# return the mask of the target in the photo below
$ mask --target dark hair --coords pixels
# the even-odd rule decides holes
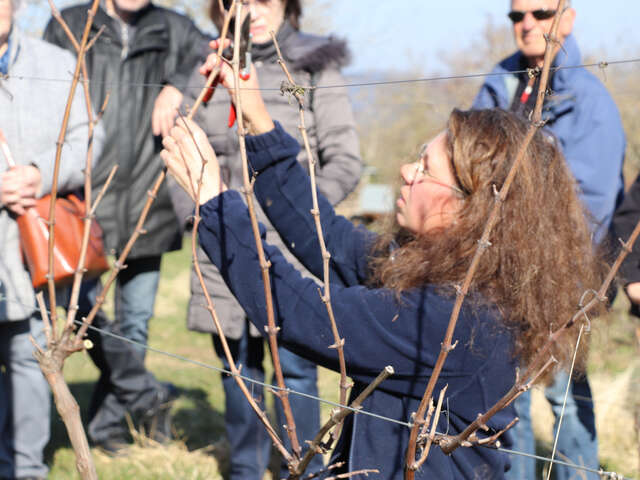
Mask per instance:
[[[300,0],[270,0],[273,1],[281,1],[285,3],[285,11],[284,15],[286,20],[293,26],[295,30],[299,30],[300,24],[299,20],[302,15],[302,6]],[[220,10],[219,0],[210,0],[209,13],[210,18],[219,30],[222,28],[225,12]],[[231,3],[231,0],[223,0],[224,7],[228,9]]]
[[[515,352],[527,364],[549,337],[549,332],[558,328],[575,313],[583,292],[600,284],[603,266],[594,251],[585,210],[577,195],[577,186],[555,141],[549,134],[538,131],[530,144],[491,234],[491,245],[482,256],[471,285],[471,291],[479,294],[474,296],[496,305],[502,313],[504,325],[514,332]],[[526,134],[529,122],[502,109],[473,111],[454,110],[448,120],[446,140],[449,158],[461,187],[467,194],[462,199],[454,220],[449,226],[422,234],[414,234],[396,226],[379,240],[371,260],[372,282],[400,292],[432,283],[455,295],[455,286],[462,284],[495,201],[495,190],[501,188]],[[571,357],[579,325],[575,325],[552,349],[553,356],[561,362],[567,362]],[[389,251],[393,244],[398,244],[390,258]]]

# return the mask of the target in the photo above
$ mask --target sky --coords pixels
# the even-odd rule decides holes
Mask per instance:
[[[401,70],[412,66],[411,62],[423,62],[420,68],[427,71],[439,69],[438,52],[472,47],[474,41],[478,40],[483,26],[489,17],[497,25],[511,25],[506,15],[510,3],[506,0],[469,0],[447,1],[423,0],[340,0],[331,2],[331,18],[335,26],[333,30],[343,35],[345,31],[354,55],[353,70],[360,71],[375,67]],[[572,0],[577,13],[574,31],[583,50],[594,51],[604,48],[610,58],[620,58],[629,52],[616,53],[620,44],[640,50],[640,32],[637,25],[640,20],[640,2],[636,0]]]
[[[438,71],[443,67],[437,56],[450,49],[472,48],[474,42],[479,40],[482,28],[489,17],[496,25],[510,25],[506,15],[509,8],[509,0],[468,0],[448,1],[426,0],[315,0],[320,25],[325,30],[346,38],[353,53],[353,61],[346,73],[357,73],[375,70],[391,71],[418,70],[425,72]],[[636,0],[572,0],[577,13],[574,31],[583,50],[587,52],[606,51],[606,60],[629,58],[640,55],[640,2]],[[23,24],[33,31],[42,31],[48,18],[48,8],[46,0],[30,0],[21,13]],[[53,0],[59,6],[77,3],[71,0]]]

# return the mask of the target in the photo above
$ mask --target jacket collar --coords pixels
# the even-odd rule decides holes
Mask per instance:
[[[168,48],[169,40],[167,20],[161,9],[157,7],[152,3],[148,3],[150,4],[140,11],[132,25],[135,27],[135,34],[128,57],[140,51]],[[106,7],[101,3],[92,26],[93,34],[97,34],[98,30],[104,25],[106,29],[102,34],[107,36],[114,42],[121,46],[120,27],[118,23],[120,20],[110,16],[106,11]]]
[[[294,70],[303,70],[313,73],[320,71],[331,65],[341,67],[347,64],[349,60],[349,53],[344,41],[334,38],[308,34],[295,30],[289,21],[285,19],[278,30],[276,37],[286,60]],[[277,54],[275,46],[272,41],[262,44],[254,44],[252,48],[252,55],[254,60],[268,61],[276,58]]]
[[[565,40],[562,45],[552,64],[554,68],[558,67],[558,70],[554,70],[551,80],[551,85],[552,95],[545,104],[545,110],[547,110],[552,118],[556,118],[574,106],[576,95],[574,88],[575,84],[574,80],[580,69],[564,67],[575,67],[582,64],[582,57],[578,46],[574,36],[571,33]]]
[[[573,107],[575,101],[574,80],[580,69],[572,68],[562,68],[554,70],[550,78],[550,87],[553,94],[545,103],[543,116],[547,119],[555,118]],[[574,67],[582,64],[582,57],[574,35],[570,34],[564,41],[560,50],[552,62],[552,67]],[[498,72],[513,72],[523,70],[526,61],[522,53],[518,51],[501,62],[497,68]],[[494,89],[506,98],[507,94],[504,85],[504,80],[499,76],[491,76],[487,81]],[[506,99],[507,105],[510,99]]]

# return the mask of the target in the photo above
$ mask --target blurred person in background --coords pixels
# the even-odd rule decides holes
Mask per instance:
[[[640,218],[640,174],[626,192],[624,200],[614,215],[613,226],[615,239],[628,240]],[[639,243],[636,241],[620,269],[620,275],[625,292],[631,303],[630,308],[630,314],[637,318],[640,318],[640,250]],[[640,344],[640,323],[636,328],[636,338]]]
[[[188,17],[156,6],[148,0],[106,0],[101,3],[93,21],[90,38],[94,37],[104,28],[86,55],[93,109],[100,109],[108,92],[109,101],[100,123],[106,130],[105,147],[92,174],[93,194],[98,194],[113,166],[117,164],[119,168],[96,213],[105,237],[105,247],[118,255],[132,234],[152,186],[163,168],[158,155],[161,148],[161,135],[167,134],[183,98],[178,87],[185,85],[191,72],[207,52],[207,37],[202,34]],[[134,346],[111,337],[101,336],[101,343],[89,351],[101,374],[91,400],[88,434],[93,443],[114,452],[129,439],[125,417],[128,412],[145,426],[150,422],[155,425],[153,437],[163,442],[171,434],[168,422],[168,409],[177,392],[173,385],[159,383],[143,366],[148,334],[148,323],[153,313],[159,278],[162,253],[181,248],[181,236],[166,184],[163,184],[153,202],[144,226],[146,233],[139,237],[126,261],[126,268],[119,273],[115,288],[115,321],[112,325],[103,313],[98,314],[97,325],[123,335],[139,344]],[[84,28],[91,2],[65,8],[61,14],[78,39]],[[72,52],[74,47],[57,21],[52,18],[46,28],[43,38]],[[87,315],[101,289],[100,281],[89,281],[84,285],[78,317]]]
[[[10,168],[0,155],[0,479],[44,479],[49,471],[43,460],[43,450],[49,441],[50,427],[50,395],[47,383],[33,354],[34,348],[30,336],[43,348],[45,343],[42,321],[37,307],[31,279],[22,259],[19,233],[16,218],[35,205],[36,200],[52,190],[56,144],[66,105],[75,59],[69,52],[38,39],[26,36],[13,21],[20,4],[19,0],[0,0],[0,102],[0,129],[4,134],[16,165]],[[63,146],[57,191],[64,193],[77,189],[85,183],[83,171],[86,160],[88,131],[87,115],[82,89],[77,88],[71,110],[67,134]],[[97,128],[94,137],[94,152],[100,152],[104,138],[103,132]]]
[[[603,84],[582,66],[582,58],[575,38],[572,34],[576,12],[567,0],[565,10],[561,16],[558,30],[559,42],[555,47],[553,67],[572,67],[551,72],[549,83],[550,95],[546,97],[542,117],[545,122],[545,129],[557,138],[570,169],[576,180],[580,195],[591,221],[594,244],[602,244],[612,223],[613,214],[623,195],[622,168],[625,150],[625,137],[618,109]],[[549,34],[559,0],[512,0],[509,14],[518,51],[498,64],[483,85],[473,104],[473,108],[501,107],[525,116],[531,114],[538,95],[539,75],[530,76],[523,70],[542,68],[546,44],[545,35]],[[571,385],[558,440],[558,452],[572,463],[598,469],[598,446],[592,396],[586,374],[569,379],[567,373],[560,372],[553,383],[544,390],[555,416],[557,429],[563,405],[566,386]],[[528,391],[515,402],[520,420],[514,428],[517,450],[529,453],[536,453],[531,421],[530,408],[531,395]],[[514,459],[509,478],[516,479],[535,478],[535,460],[521,456]],[[553,469],[558,480],[567,480],[575,475],[574,469],[557,464]],[[596,480],[596,474],[584,474]]]
[[[296,132],[296,138],[302,146],[303,141],[298,129],[299,117],[297,105],[278,91],[285,77],[277,59],[276,48],[269,31],[274,31],[285,60],[295,81],[301,85],[340,85],[346,83],[339,70],[347,63],[349,55],[345,43],[335,38],[307,34],[298,30],[302,9],[300,0],[250,0],[244,9],[244,15],[251,15],[252,58],[263,88],[275,90],[263,93],[269,113],[290,132]],[[358,183],[362,168],[356,127],[346,88],[328,88],[308,91],[305,97],[305,119],[312,153],[315,157],[318,189],[334,206],[344,199]],[[224,376],[226,432],[231,446],[231,480],[261,480],[269,462],[270,440],[232,377]],[[236,363],[243,365],[243,374],[258,380],[263,381],[264,341],[259,331],[249,321],[244,311],[225,284],[218,270],[200,247],[198,257],[208,291],[212,297]],[[236,130],[228,128],[230,97],[221,87],[209,103],[200,108],[194,118],[202,125],[218,155],[225,180],[231,189],[242,189],[242,168]],[[315,364],[281,347],[279,351],[285,383],[289,389],[317,396],[317,374]],[[196,274],[192,269],[191,292],[187,321],[188,329],[212,334],[214,348],[227,369],[227,363]],[[313,438],[319,429],[319,406],[317,401],[290,394],[290,399],[301,446]],[[271,243],[281,246],[287,257],[305,276],[311,276],[285,247],[256,202],[259,218],[267,227],[267,237]],[[179,188],[173,192],[182,220],[192,213],[193,203]],[[217,0],[211,0],[209,14],[220,31],[225,16]],[[206,72],[195,70],[188,85],[204,85]],[[197,88],[186,92],[185,106],[190,106],[201,90]],[[280,402],[276,401],[277,424],[281,427],[285,421]],[[308,170],[309,161],[303,148],[297,160]],[[309,471],[322,469],[322,456],[316,456]],[[256,394],[262,405],[263,395],[261,391]],[[283,428],[280,437],[288,440]],[[223,5],[228,9],[231,2],[226,0]],[[283,464],[282,475],[288,472]]]

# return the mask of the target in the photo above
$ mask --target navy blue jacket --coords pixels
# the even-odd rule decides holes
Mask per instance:
[[[396,372],[362,404],[364,410],[407,422],[416,410],[438,356],[455,298],[438,292],[434,285],[410,291],[398,298],[388,289],[366,287],[368,273],[367,262],[373,235],[335,214],[329,202],[320,197],[321,218],[328,249],[331,253],[331,298],[340,335],[346,339],[345,350],[347,373],[355,382],[351,397],[356,395],[387,365],[392,365]],[[445,411],[437,428],[441,432],[457,433],[506,393],[514,381],[516,360],[512,354],[512,338],[500,325],[495,309],[467,305],[462,310],[454,337],[459,343],[448,357],[436,388],[436,394],[448,383]],[[288,247],[315,276],[322,277],[322,262],[312,217],[309,212],[312,207],[308,176],[295,159],[300,145],[277,125],[273,131],[246,140],[251,167],[258,173],[255,188],[260,203]],[[201,244],[259,331],[263,332],[267,321],[260,267],[247,209],[238,192],[229,190],[203,205],[199,232]],[[331,369],[338,370],[337,353],[328,346],[334,343],[326,310],[313,280],[304,277],[287,262],[277,248],[264,244],[270,268],[275,314],[281,344],[298,354]],[[381,472],[375,479],[400,479],[402,474],[409,433],[406,426],[360,414],[348,416],[334,458],[348,462],[344,470],[376,468]],[[437,448],[432,448],[427,462],[416,478],[458,479],[465,478],[501,479],[507,464],[506,455],[492,448],[459,448],[448,458]],[[488,422],[492,432],[502,428],[515,416],[513,410],[507,408]]]
[[[614,211],[622,198],[624,186],[622,172],[625,149],[625,137],[618,109],[604,85],[592,74],[582,67],[582,58],[574,37],[569,34],[551,66],[561,68],[553,72],[550,81],[550,88],[553,94],[544,104],[543,120],[559,141],[570,169],[578,183],[582,200],[592,216],[592,224],[596,242],[602,240],[611,223]],[[488,108],[497,107],[509,109],[518,85],[518,73],[508,74],[523,70],[523,56],[519,51],[499,63],[484,83],[473,104],[473,108]]]

